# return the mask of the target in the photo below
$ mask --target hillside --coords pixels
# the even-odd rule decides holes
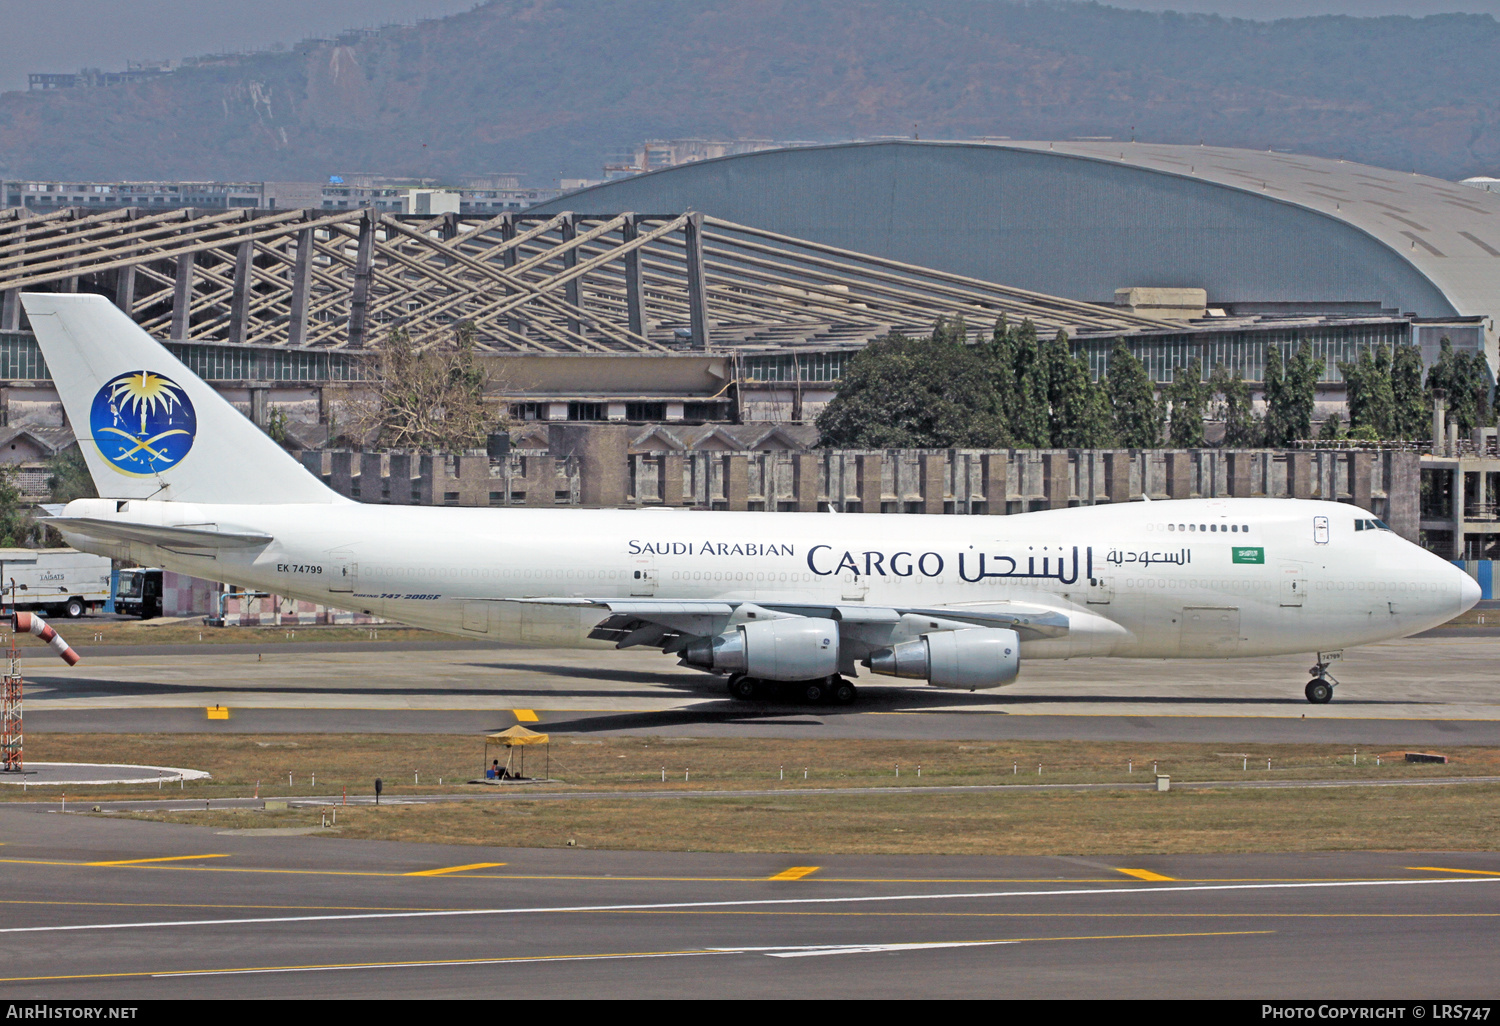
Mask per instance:
[[[1483,14],[1377,18],[1321,17],[1262,23],[1208,16],[1133,12],[1091,4],[1025,4],[982,0],[498,0],[450,18],[219,66],[187,69],[151,82],[102,90],[0,95],[0,177],[308,179],[350,169],[428,175],[519,169],[540,184],[560,176],[596,176],[604,154],[649,137],[762,137],[828,140],[919,132],[923,138],[1107,136],[1297,150],[1455,178],[1500,170],[1500,117],[1483,73],[1500,45],[1500,24]]]

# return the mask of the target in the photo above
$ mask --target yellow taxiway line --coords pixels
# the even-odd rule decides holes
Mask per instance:
[[[40,859],[0,859],[0,864],[85,868],[109,867],[218,873],[256,873],[290,875],[375,877],[396,878],[423,875],[438,876],[468,870],[456,879],[579,882],[759,883],[802,878],[781,876],[763,877],[644,876],[522,873],[498,874],[478,872],[471,867],[417,872],[304,869],[246,866],[161,864],[207,858],[230,857],[222,855],[196,855],[134,860],[82,862]],[[1080,878],[1055,877],[1035,878],[907,878],[819,876],[816,882],[915,885],[990,884],[1007,885],[1030,884],[1117,884],[1118,877]],[[1384,880],[1388,877],[1243,878],[1174,878],[1157,875],[1138,879],[1198,884],[1357,883]],[[1482,876],[1500,876],[1500,872],[1424,867],[1403,867],[1411,871],[1448,872]],[[1126,875],[1151,872],[1139,869]],[[815,871],[818,867],[791,867]],[[507,863],[473,865],[503,866]]]
[[[493,868],[506,865],[506,863],[476,863],[470,864],[424,870],[405,873],[400,875],[411,877],[434,877],[480,869]]]
[[[1127,868],[1117,868],[1117,872],[1146,882],[1177,882],[1177,878],[1159,874],[1150,870]]]
[[[793,881],[802,879],[816,872],[821,867],[813,866],[794,866],[765,878],[769,881]]]
[[[1453,873],[1485,876],[1500,877],[1500,872],[1476,870],[1457,868],[1433,867],[1405,867],[1408,869],[1414,871]]]
[[[227,854],[202,854],[198,855],[190,855],[170,856],[124,860],[86,862],[77,865],[100,867],[119,866],[130,866],[157,863],[211,859],[231,857]],[[166,868],[189,868],[187,867],[162,867]]]

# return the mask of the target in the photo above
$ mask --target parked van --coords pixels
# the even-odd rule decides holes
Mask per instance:
[[[3,605],[6,610],[37,611],[52,617],[65,615],[73,619],[102,609],[109,598],[111,561],[105,557],[79,552],[70,548],[47,549],[0,549],[0,584],[4,590]]]

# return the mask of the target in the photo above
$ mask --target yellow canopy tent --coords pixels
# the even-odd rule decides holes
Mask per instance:
[[[533,731],[517,724],[507,729],[486,735],[484,768],[486,773],[494,772],[499,760],[493,767],[487,751],[492,744],[507,748],[507,763],[498,769],[497,779],[524,779],[524,746],[546,745],[546,768],[543,776],[550,776],[550,735]],[[522,747],[519,771],[514,767],[516,747]]]

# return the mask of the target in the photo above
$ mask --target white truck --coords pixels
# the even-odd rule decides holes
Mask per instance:
[[[103,608],[110,596],[111,560],[105,557],[79,552],[71,548],[27,549],[0,549],[0,584],[4,588],[2,605],[7,613],[16,610],[38,611],[49,617],[64,615],[74,618]]]

